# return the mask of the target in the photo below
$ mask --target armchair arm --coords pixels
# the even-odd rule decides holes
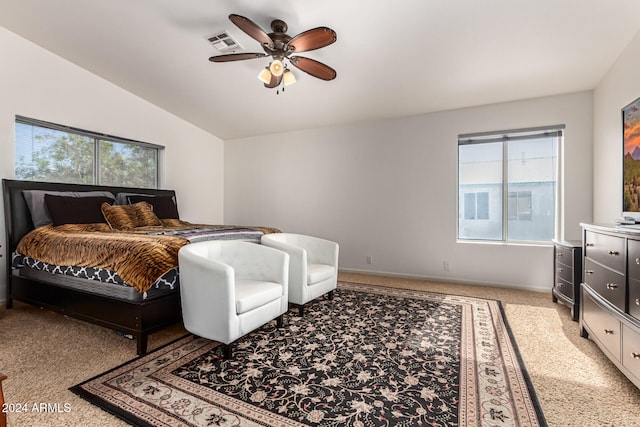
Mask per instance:
[[[232,267],[226,264],[189,251],[187,245],[179,250],[178,257],[180,269],[181,282],[181,286],[185,286],[195,289],[198,295],[202,295],[206,297],[223,296],[234,302],[234,288],[233,284],[234,271]]]
[[[235,318],[230,318],[226,323],[221,321],[220,316],[236,312],[235,301],[235,282],[233,268],[220,262],[207,258],[204,254],[196,253],[187,245],[180,249],[178,255],[180,271],[181,302],[184,322],[187,329],[194,333],[205,336],[210,324],[227,324],[231,331],[234,327]]]

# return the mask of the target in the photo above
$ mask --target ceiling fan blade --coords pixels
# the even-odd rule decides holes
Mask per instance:
[[[337,75],[336,71],[332,68],[322,63],[312,59],[304,57],[293,56],[289,58],[290,62],[299,69],[311,75],[320,79],[329,81],[335,79]]]
[[[272,49],[274,48],[273,42],[266,32],[259,27],[259,26],[249,19],[245,17],[235,14],[230,14],[229,19],[239,28],[248,35],[262,44],[267,46]]]
[[[272,73],[271,78],[271,79],[269,83],[264,83],[264,86],[267,88],[274,88],[280,85],[281,81],[282,81],[283,75],[278,76],[274,76]]]
[[[267,56],[267,53],[238,53],[234,54],[229,54],[213,56],[208,59],[213,62],[226,62],[243,60],[259,58]]]
[[[337,40],[337,33],[328,27],[319,27],[304,32],[297,35],[290,40],[287,46],[289,47],[293,47],[296,53],[314,50],[327,46],[333,43]]]

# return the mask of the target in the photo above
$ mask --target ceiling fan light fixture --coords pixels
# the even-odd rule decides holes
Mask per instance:
[[[269,71],[270,71],[272,75],[278,77],[282,75],[284,71],[284,67],[282,62],[280,60],[276,59],[272,61],[269,67]]]
[[[296,79],[294,73],[290,71],[292,70],[286,69],[285,69],[283,77],[284,85],[287,86],[296,83]]]
[[[271,80],[271,73],[269,70],[269,68],[265,67],[265,68],[261,70],[258,76],[258,79],[262,81],[263,83],[268,84]]]
[[[248,18],[235,14],[230,14],[229,18],[232,23],[255,41],[259,42],[264,51],[260,53],[230,53],[209,57],[210,62],[228,62],[270,57],[271,61],[265,69],[259,70],[258,79],[268,88],[276,88],[282,85],[282,92],[285,86],[290,85],[296,82],[294,74],[287,68],[289,64],[314,77],[327,81],[335,79],[337,74],[335,70],[319,61],[297,54],[322,48],[332,44],[338,39],[335,31],[327,27],[317,27],[298,34],[293,37],[286,34],[288,28],[285,22],[279,19],[273,20],[271,24],[272,33],[268,33]],[[219,41],[219,36],[212,37],[211,41]],[[227,37],[229,33],[225,32],[222,36]]]

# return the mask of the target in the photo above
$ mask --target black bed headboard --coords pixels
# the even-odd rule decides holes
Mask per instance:
[[[2,179],[6,236],[8,271],[10,271],[10,262],[12,253],[14,252],[21,238],[34,228],[30,212],[22,193],[23,190],[75,191],[109,191],[116,195],[121,192],[168,196],[175,196],[175,190],[148,189],[127,187],[107,186],[73,184],[16,180]]]

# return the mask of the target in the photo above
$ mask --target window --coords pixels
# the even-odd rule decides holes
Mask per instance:
[[[464,219],[472,220],[474,219],[485,220],[489,219],[488,201],[489,201],[488,192],[481,192],[477,193],[464,193]]]
[[[564,126],[475,134],[458,135],[458,238],[462,240],[478,240],[524,242],[547,242],[555,236],[557,209],[558,162],[559,144]]]
[[[15,124],[15,175],[17,179],[84,184],[91,184],[149,188],[158,188],[159,180],[159,153],[162,146],[130,140],[22,117],[16,115]]]
[[[531,221],[532,218],[531,213],[531,191],[510,191],[508,198],[508,220],[514,220]]]

